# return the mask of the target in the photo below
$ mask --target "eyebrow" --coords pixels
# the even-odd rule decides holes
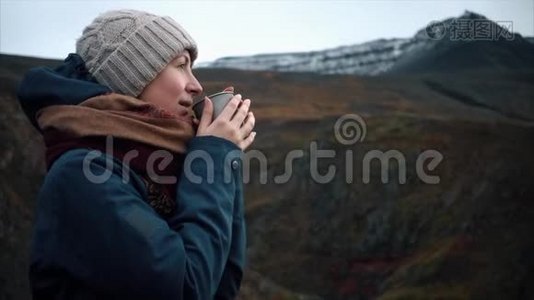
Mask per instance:
[[[189,58],[187,56],[183,55],[179,57],[178,56],[178,60],[185,59],[185,63],[189,65]]]

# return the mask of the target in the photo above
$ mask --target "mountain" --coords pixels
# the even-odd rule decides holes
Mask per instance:
[[[483,16],[472,12],[467,12],[459,18],[451,18],[427,27],[416,34],[415,38],[433,37],[427,48],[421,48],[408,52],[399,59],[390,71],[395,72],[451,72],[469,69],[483,69],[495,71],[514,70],[534,70],[534,45],[518,34],[513,33],[496,23],[489,20]],[[473,26],[473,30],[460,31],[464,26]],[[478,31],[481,37],[472,36]],[[483,32],[483,25],[487,26]],[[506,26],[511,24],[501,23]],[[466,37],[462,36],[465,32]]]
[[[395,73],[435,71],[453,71],[467,69],[485,68],[498,70],[525,69],[534,68],[534,45],[520,35],[508,31],[505,23],[496,23],[479,14],[466,10],[461,16],[430,24],[416,33],[412,38],[379,39],[361,44],[338,47],[321,51],[275,54],[264,54],[240,57],[224,57],[198,66],[212,68],[232,68],[246,70],[262,70],[288,72],[311,72],[323,74],[349,74],[374,76],[382,74]],[[465,30],[463,26],[476,26],[476,31]],[[490,35],[491,40],[482,40],[486,32]],[[462,40],[465,36],[470,40]]]

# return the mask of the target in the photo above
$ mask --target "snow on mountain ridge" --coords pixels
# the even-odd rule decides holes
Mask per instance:
[[[197,67],[222,68],[231,68],[249,70],[264,70],[298,72],[317,72],[323,74],[349,74],[376,75],[386,71],[393,65],[397,58],[405,52],[421,46],[421,42],[411,37],[410,39],[380,39],[360,44],[338,47],[319,51],[273,54],[263,54],[241,57],[226,57]]]
[[[288,72],[313,72],[323,74],[350,74],[374,76],[386,72],[392,68],[401,56],[417,53],[418,50],[430,50],[437,44],[439,39],[432,38],[431,23],[417,31],[413,37],[407,38],[378,39],[359,44],[338,47],[317,51],[252,55],[239,57],[224,57],[209,63],[204,63],[197,67],[222,68],[230,68],[248,70],[262,70]],[[454,19],[487,20],[484,16],[467,10],[459,18],[448,18],[439,22],[443,26],[449,26]]]

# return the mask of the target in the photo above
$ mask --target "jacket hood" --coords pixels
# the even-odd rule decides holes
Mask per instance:
[[[53,105],[76,105],[91,97],[112,92],[110,88],[100,84],[96,80],[87,70],[83,60],[78,54],[70,53],[63,63],[54,69],[43,67],[32,68],[25,74],[17,90],[17,96],[20,104],[24,112],[33,125],[37,130],[41,131],[38,125],[35,117],[37,112],[41,109]]]

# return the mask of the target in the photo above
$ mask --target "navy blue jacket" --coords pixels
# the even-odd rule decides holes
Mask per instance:
[[[234,299],[239,289],[245,262],[246,239],[241,167],[242,151],[232,142],[214,136],[194,137],[190,142],[186,156],[195,151],[204,151],[214,162],[213,174],[203,159],[190,160],[190,169],[195,176],[178,175],[177,193],[178,205],[176,214],[164,220],[146,201],[147,190],[140,176],[112,156],[104,153],[92,155],[90,149],[76,149],[65,152],[51,166],[39,193],[31,247],[30,282],[34,299]],[[56,104],[76,105],[90,97],[109,92],[108,88],[99,84],[87,73],[79,56],[72,53],[58,69],[36,68],[28,72],[19,88],[18,94],[23,110],[36,127],[35,114],[40,108]],[[103,174],[108,171],[109,178],[102,184],[95,183],[88,174]],[[125,184],[123,178],[130,178]]]

